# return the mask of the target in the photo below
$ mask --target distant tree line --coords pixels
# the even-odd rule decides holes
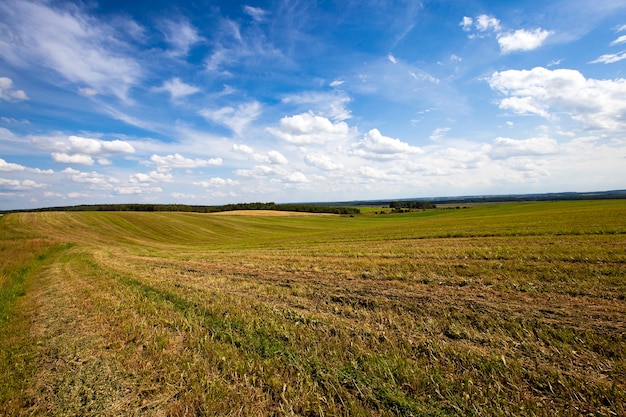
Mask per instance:
[[[419,201],[390,201],[389,206],[393,211],[398,212],[414,210],[419,210],[432,209],[436,208],[436,205],[428,201],[423,201],[417,200]]]
[[[108,204],[86,205],[53,207],[23,210],[6,211],[3,213],[16,212],[34,212],[57,211],[123,211],[146,212],[186,212],[209,213],[240,210],[264,210],[287,211],[317,213],[323,213],[349,215],[360,214],[361,212],[359,208],[340,206],[328,206],[313,204],[277,204],[273,202],[261,203],[263,202],[253,202],[251,203],[244,203],[230,204],[218,206],[193,205],[173,204]]]

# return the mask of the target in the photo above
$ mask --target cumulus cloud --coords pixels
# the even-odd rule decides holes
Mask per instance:
[[[52,70],[71,82],[77,83],[99,92],[112,94],[122,99],[126,99],[129,88],[137,83],[142,75],[141,67],[128,53],[132,48],[113,25],[93,18],[84,13],[76,4],[5,0],[0,8],[1,19],[12,36],[0,40],[0,55],[16,67],[29,68],[42,67]]]
[[[258,165],[250,169],[239,169],[235,171],[235,174],[240,177],[248,179],[269,179],[270,182],[277,183],[305,183],[310,181],[301,171],[292,171],[287,169],[283,166],[279,166],[275,165],[271,166],[263,165]]]
[[[38,189],[47,187],[47,185],[45,184],[38,183],[32,180],[22,180],[8,179],[0,178],[0,190],[19,191],[25,191],[34,189]]]
[[[135,195],[149,193],[159,193],[163,190],[159,187],[143,187],[139,185],[125,185],[121,186],[115,187],[115,192],[121,195]]]
[[[502,34],[498,37],[498,41],[501,51],[505,54],[517,51],[527,51],[535,49],[541,46],[544,42],[553,32],[538,28],[531,30],[520,29],[512,33]]]
[[[29,99],[26,94],[23,90],[17,90],[13,88],[13,83],[12,79],[5,77],[0,77],[0,99],[9,102],[14,102],[21,101]]]
[[[85,165],[89,165],[89,166],[94,164],[94,160],[91,156],[82,154],[73,154],[71,155],[66,153],[58,152],[53,152],[51,155],[54,161],[58,163],[68,164]]]
[[[307,155],[305,158],[305,162],[309,165],[317,168],[324,171],[332,171],[339,170],[344,168],[343,164],[334,161],[330,158],[326,156],[322,155]]]
[[[165,81],[161,87],[157,87],[153,88],[153,91],[162,92],[168,92],[172,99],[176,99],[201,92],[199,88],[185,83],[181,81],[177,76],[172,79]]]
[[[277,137],[291,143],[300,145],[311,144],[320,144],[333,141],[341,141],[349,138],[354,135],[354,130],[349,127],[345,122],[341,121],[334,123],[327,118],[309,112],[296,115],[283,117],[280,121],[280,126],[267,128],[267,131]]]
[[[132,184],[140,183],[141,184],[151,183],[158,182],[170,182],[174,179],[171,173],[167,171],[152,171],[147,174],[143,173],[137,173],[130,176],[129,181]]]
[[[32,168],[26,167],[22,165],[8,162],[1,158],[0,159],[0,172],[27,172],[39,174],[52,174],[55,172],[52,170],[42,170],[38,168]]]
[[[161,169],[178,168],[195,168],[215,166],[220,166],[223,162],[221,158],[214,158],[205,160],[203,159],[193,159],[184,157],[177,153],[177,154],[164,156],[154,155],[149,159]]]
[[[255,153],[253,149],[247,145],[241,144],[234,144],[232,148],[234,152],[247,156],[251,159],[257,162],[263,163],[284,165],[288,163],[288,160],[280,152],[276,150],[272,150],[264,154],[259,153]]]
[[[353,155],[368,159],[401,159],[411,154],[416,154],[424,152],[420,148],[412,146],[395,138],[387,137],[381,134],[378,129],[372,129],[364,135],[363,140],[359,141],[353,148],[350,153]]]
[[[247,126],[249,124],[258,118],[261,113],[261,104],[254,100],[253,102],[241,104],[235,108],[230,106],[223,107],[218,109],[201,109],[198,113],[206,119],[229,128],[239,136]]]
[[[135,149],[130,143],[120,140],[107,141],[99,139],[88,138],[77,136],[69,136],[66,141],[53,138],[46,138],[34,140],[46,147],[58,150],[52,153],[52,157],[55,162],[69,164],[94,165],[94,157],[98,157],[98,160],[101,165],[110,165],[112,162],[105,158],[107,156],[126,153],[134,153]]]
[[[557,113],[566,113],[573,119],[582,123],[589,129],[621,130],[626,129],[626,121],[623,117],[626,112],[626,103],[623,99],[626,95],[626,79],[605,80],[587,79],[578,70],[562,69],[550,70],[540,67],[529,70],[511,70],[493,73],[488,80],[490,87],[508,96],[500,101],[500,107],[521,114],[534,114],[547,118],[554,118]]]
[[[69,151],[76,153],[91,155],[96,156],[101,156],[124,153],[133,153],[136,151],[131,144],[125,141],[119,140],[107,141],[98,139],[86,138],[78,136],[69,136],[68,139],[70,146]]]
[[[267,157],[269,162],[273,164],[277,164],[284,165],[288,163],[288,160],[279,152],[275,150],[274,150],[267,152]]]
[[[96,172],[84,172],[71,168],[67,168],[60,172],[70,177],[72,181],[79,183],[84,183],[89,184],[94,187],[100,190],[105,189],[113,189],[113,184],[117,184],[118,182],[115,178],[107,177],[106,176]]]
[[[239,182],[235,180],[231,179],[226,179],[218,177],[215,177],[208,180],[204,181],[195,182],[192,184],[201,186],[205,188],[218,187],[229,186],[233,186],[239,184]]]
[[[500,21],[494,17],[485,14],[481,14],[475,18],[464,16],[459,24],[463,29],[464,31],[469,32],[474,28],[476,30],[480,32],[484,32],[490,29],[497,32],[501,30]]]
[[[465,32],[470,32],[470,38],[479,37],[483,37],[486,32],[495,33],[501,52],[505,54],[517,51],[529,51],[540,47],[553,32],[545,30],[541,28],[529,29],[521,29],[513,31],[504,31],[499,20],[492,16],[482,14],[475,18],[465,16],[459,24]]]
[[[27,168],[23,166],[18,164],[5,162],[5,160],[0,158],[0,171],[5,172],[19,171],[23,171]]]
[[[553,138],[533,138],[522,140],[517,140],[509,138],[497,137],[489,149],[488,155],[493,159],[504,159],[513,157],[545,155],[557,153],[559,149],[558,143]]]
[[[251,155],[255,152],[252,148],[247,145],[243,144],[234,144],[232,147],[233,151],[246,155]]]

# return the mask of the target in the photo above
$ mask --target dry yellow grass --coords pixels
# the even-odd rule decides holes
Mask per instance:
[[[625,415],[626,404],[626,202],[492,206],[379,217],[284,217],[212,216],[175,213],[52,213],[11,215],[1,219],[2,255],[3,290],[16,287],[13,272],[25,265],[20,295],[0,306],[11,332],[0,333],[0,348],[12,347],[13,356],[2,356],[0,410],[8,415],[181,415],[390,415],[525,415]]]

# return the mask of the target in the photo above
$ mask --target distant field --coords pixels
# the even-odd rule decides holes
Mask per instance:
[[[496,204],[399,214],[340,216],[277,216],[273,213],[204,214],[152,212],[54,212],[11,214],[0,217],[0,415],[160,415],[447,416],[626,415],[626,200]]]
[[[246,216],[269,217],[281,217],[304,216],[325,216],[334,215],[336,214],[324,213],[296,212],[292,211],[265,210],[235,210],[231,211],[223,211],[212,213],[212,215],[227,216],[231,216],[235,215]]]

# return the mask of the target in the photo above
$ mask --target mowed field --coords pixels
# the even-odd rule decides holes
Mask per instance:
[[[626,415],[626,200],[503,204],[389,215],[325,216],[213,215],[188,213],[60,212],[9,214],[0,219],[0,415],[160,416],[227,415],[254,416],[349,416]]]

